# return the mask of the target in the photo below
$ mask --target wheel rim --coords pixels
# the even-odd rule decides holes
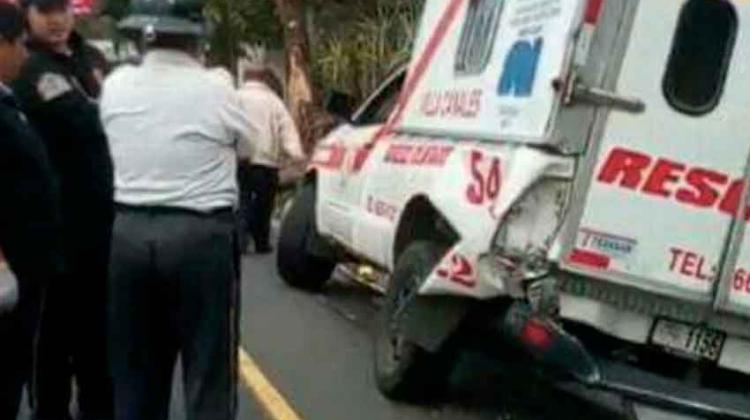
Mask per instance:
[[[416,296],[417,286],[421,281],[420,273],[413,273],[409,278],[404,286],[399,289],[394,297],[392,302],[393,308],[386,320],[386,336],[383,341],[386,347],[385,356],[386,365],[389,371],[397,369],[407,350],[408,343],[404,336],[401,326],[402,315],[408,304]]]

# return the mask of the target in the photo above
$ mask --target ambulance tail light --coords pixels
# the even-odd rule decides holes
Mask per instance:
[[[480,259],[479,264],[480,272],[483,266],[493,266],[496,275],[500,275],[508,292],[513,296],[522,291],[521,285],[524,281],[543,277],[547,274],[549,265],[548,252],[557,236],[566,212],[572,183],[568,180],[555,178],[545,178],[530,188],[502,218],[493,242],[493,248],[490,253]]]
[[[547,350],[553,344],[554,338],[554,334],[544,323],[532,318],[527,321],[523,327],[520,338],[523,343],[528,347],[542,351]]]
[[[498,324],[501,336],[547,367],[559,372],[568,374],[585,383],[596,383],[601,377],[598,366],[592,356],[577,338],[564,330],[561,325],[550,318],[536,315],[534,311],[529,305],[517,301],[508,308]]]

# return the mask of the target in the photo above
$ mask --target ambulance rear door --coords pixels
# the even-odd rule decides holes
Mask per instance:
[[[573,232],[563,250],[561,264],[565,269],[624,285],[692,301],[710,303],[719,287],[716,281],[735,229],[733,221],[742,200],[742,187],[750,153],[750,33],[750,3],[737,0],[640,0],[628,22],[632,27],[622,49],[623,60],[616,79],[616,93],[640,100],[643,112],[610,112],[603,114],[592,136],[588,157],[583,160],[579,172],[577,204],[570,215]],[[724,300],[750,306],[750,292],[735,295],[727,292]],[[750,246],[735,247],[740,260],[750,269]]]

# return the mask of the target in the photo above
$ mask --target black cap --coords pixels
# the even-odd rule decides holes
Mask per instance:
[[[39,11],[43,12],[47,12],[57,10],[62,10],[67,9],[70,5],[71,0],[22,0],[21,3],[22,8],[25,10],[31,7],[31,6],[35,6]]]
[[[125,31],[146,31],[150,30],[158,33],[191,35],[198,36],[204,35],[206,30],[203,15],[204,0],[132,0],[129,9],[130,14],[118,23],[118,29]]]

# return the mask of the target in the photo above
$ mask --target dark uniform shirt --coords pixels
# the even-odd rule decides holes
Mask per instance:
[[[94,222],[101,216],[105,219],[111,219],[113,195],[113,166],[106,137],[100,122],[96,100],[100,92],[100,82],[97,78],[93,63],[95,59],[93,48],[85,43],[82,38],[74,34],[70,40],[71,55],[60,54],[32,41],[29,45],[30,56],[17,80],[12,87],[26,115],[45,143],[54,168],[59,176],[65,225]]]
[[[61,268],[61,256],[59,238],[59,216],[58,197],[55,178],[43,143],[33,132],[20,111],[14,98],[0,89],[0,245],[12,269],[21,281],[36,281],[49,279],[54,271]]]

